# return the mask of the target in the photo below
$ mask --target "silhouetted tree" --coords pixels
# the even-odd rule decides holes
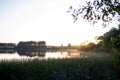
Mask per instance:
[[[94,49],[96,45],[94,44],[96,43],[91,42],[87,44],[88,49],[90,50]]]
[[[16,49],[19,54],[25,54],[27,50],[27,47],[24,42],[19,42],[17,45],[17,49]]]
[[[70,48],[72,47],[70,43],[68,45],[68,49],[72,49]]]
[[[44,41],[34,42],[36,41],[29,41],[25,42],[19,42],[17,46],[17,52],[23,54],[27,53],[25,52],[29,52],[32,51],[30,52],[42,51],[46,51],[46,42]]]
[[[120,0],[90,0],[88,1],[86,0],[86,4],[82,6],[79,6],[79,8],[73,8],[73,6],[70,6],[69,10],[67,11],[70,12],[74,19],[74,22],[77,20],[80,14],[82,15],[83,19],[90,21],[88,22],[93,22],[93,24],[98,22],[99,20],[103,20],[103,24],[111,22],[115,21],[113,20],[120,22]]]
[[[87,43],[89,44],[84,44],[80,46],[80,50],[87,51],[92,51],[96,46],[96,44],[92,42]]]
[[[104,35],[99,37],[98,40],[99,38],[110,51],[116,51],[116,52],[120,51],[120,25],[118,29],[117,28],[113,28],[109,31],[104,34]]]

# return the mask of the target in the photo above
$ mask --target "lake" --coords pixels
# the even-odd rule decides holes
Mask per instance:
[[[41,52],[30,52],[20,53],[16,52],[12,53],[7,52],[5,53],[0,53],[0,60],[6,60],[19,59],[17,60],[26,59],[53,59],[53,58],[55,59],[62,58],[60,59],[65,58],[103,58],[110,59],[112,57],[110,53],[100,52],[93,52],[87,51],[89,52],[77,51],[63,51],[51,52],[47,51],[49,52],[43,52],[45,51]]]

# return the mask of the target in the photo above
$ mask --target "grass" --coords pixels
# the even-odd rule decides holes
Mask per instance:
[[[94,58],[95,59],[90,58],[82,59],[77,58],[75,59],[56,59],[40,60],[36,59],[34,60],[26,60],[20,61],[16,60],[8,61],[1,61],[0,64],[0,80],[119,80],[118,74],[117,76],[116,73],[112,67],[113,66],[111,62],[111,60],[104,59],[100,59]]]

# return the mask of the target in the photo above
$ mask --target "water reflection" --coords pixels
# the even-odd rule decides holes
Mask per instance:
[[[19,55],[22,56],[37,57],[35,56],[39,57],[50,58],[73,58],[80,57],[80,52],[76,51],[54,51],[56,52],[52,51],[38,51],[40,52],[36,51],[32,52],[34,51],[29,51],[27,52],[18,52]]]
[[[15,50],[13,49],[7,49],[3,48],[5,49],[0,49],[0,53],[15,53]]]
[[[63,50],[57,51],[21,51],[23,52],[19,51],[16,51],[16,52],[13,50],[2,50],[4,51],[0,50],[0,59],[20,59],[27,58],[31,59],[36,58],[46,59],[51,58],[76,58],[80,57],[80,52],[78,51],[61,51]]]
[[[63,51],[59,52],[47,52],[45,57],[48,58],[80,58],[80,52],[76,51],[78,52],[70,52],[66,51]]]
[[[20,59],[37,59],[35,58],[42,59],[46,59],[53,58],[51,59],[56,58],[54,59],[61,58],[106,58],[110,59],[111,55],[108,53],[102,53],[104,52],[100,53],[92,52],[87,52],[73,51],[61,51],[63,50],[59,51],[61,50],[55,52],[51,51],[30,51],[22,52],[18,53],[20,52],[15,52],[12,50],[6,50],[8,51],[3,50],[3,52],[1,49],[0,54],[0,60],[4,60],[3,59],[5,60],[18,59],[22,60]]]
[[[46,51],[36,52],[38,51],[32,52],[33,51],[29,51],[27,52],[19,52],[17,53],[21,56],[27,56],[32,57],[36,56],[41,57],[45,57],[46,53]]]

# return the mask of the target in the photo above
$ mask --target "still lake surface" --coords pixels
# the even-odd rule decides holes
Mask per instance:
[[[88,52],[74,51],[65,51],[67,52],[63,51],[60,51],[56,52],[27,52],[23,54],[21,54],[16,52],[12,53],[0,53],[0,60],[11,60],[16,59],[14,60],[19,59],[17,60],[24,59],[54,59],[52,58],[56,59],[61,58],[61,59],[64,58],[101,58],[110,59],[112,57],[110,53],[100,52]]]

